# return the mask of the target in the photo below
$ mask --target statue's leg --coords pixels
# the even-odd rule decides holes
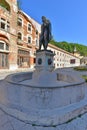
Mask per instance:
[[[39,50],[41,50],[41,46],[42,46],[41,42],[39,42]]]
[[[44,34],[44,49],[47,50],[48,42],[48,33],[47,29],[45,29]]]
[[[48,46],[48,41],[46,41],[46,50]]]
[[[44,49],[47,50],[48,42],[48,41],[49,40],[45,39]]]
[[[46,46],[44,41],[43,46],[45,51],[46,50]]]

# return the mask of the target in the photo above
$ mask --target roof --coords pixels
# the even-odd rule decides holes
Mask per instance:
[[[28,15],[24,12],[21,10],[19,10],[19,12],[26,16],[32,23],[36,29],[37,29],[40,34],[41,31],[41,24],[40,24]]]

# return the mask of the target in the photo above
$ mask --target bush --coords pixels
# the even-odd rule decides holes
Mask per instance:
[[[82,66],[78,67],[75,67],[74,70],[79,71],[87,71],[87,68]]]
[[[83,75],[82,78],[84,78],[87,83],[87,75]]]

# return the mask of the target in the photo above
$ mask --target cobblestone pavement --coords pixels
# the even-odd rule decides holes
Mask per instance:
[[[19,69],[14,71],[6,70],[1,70],[0,73],[0,80],[4,79],[7,75],[15,73],[23,72],[27,72],[35,70],[33,69],[26,68],[24,69]]]
[[[1,70],[0,73],[0,80],[4,79],[7,75],[15,73],[23,72],[27,72],[35,70],[33,69],[28,68],[20,69],[22,68],[19,69],[14,71],[6,70]],[[60,72],[62,70],[70,72],[70,73],[73,72],[80,75],[87,75],[87,72],[85,71],[82,72],[78,71],[74,71],[73,68],[63,68],[65,69],[60,69]]]

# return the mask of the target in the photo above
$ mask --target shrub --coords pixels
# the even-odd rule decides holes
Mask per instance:
[[[87,68],[82,66],[78,67],[75,67],[74,70],[79,71],[87,71]]]

